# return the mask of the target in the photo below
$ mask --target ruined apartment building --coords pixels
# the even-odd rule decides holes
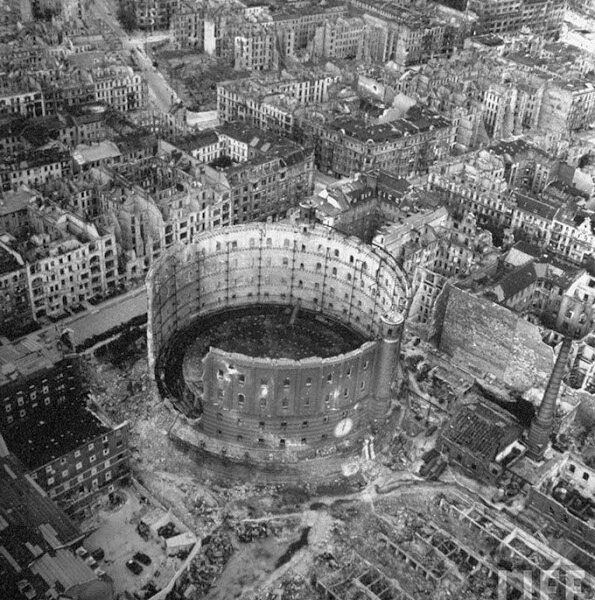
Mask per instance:
[[[492,235],[478,226],[475,217],[469,212],[462,220],[453,222],[445,207],[435,209],[415,207],[414,211],[409,212],[403,211],[394,223],[381,228],[374,239],[374,243],[381,245],[388,252],[399,260],[412,283],[412,300],[409,312],[409,322],[421,334],[426,334],[434,317],[435,305],[446,283],[466,278],[475,272],[488,268],[497,261],[496,251],[492,244]]]
[[[168,29],[173,15],[174,15],[178,4],[177,0],[125,0],[122,5],[133,13],[136,27],[142,30],[154,31]]]
[[[539,514],[552,526],[560,528],[571,542],[588,552],[592,552],[595,548],[595,517],[593,513],[592,502],[595,491],[595,471],[587,466],[578,456],[568,453],[554,464],[554,466],[539,484],[530,489],[527,499],[527,506],[530,514]]]
[[[54,114],[95,102],[104,103],[122,112],[131,112],[146,108],[148,99],[147,83],[143,74],[134,71],[131,67],[123,65],[108,65],[86,69],[72,69],[52,74],[40,80],[39,85],[41,89],[46,114]]]
[[[66,21],[71,21],[84,18],[86,5],[80,0],[61,0],[59,3],[54,0],[31,0],[32,13],[36,19],[52,20],[50,18],[60,18]]]
[[[27,151],[34,151],[50,144],[62,144],[66,147],[72,148],[82,144],[87,145],[105,140],[109,137],[118,136],[121,130],[126,130],[125,120],[107,105],[94,103],[83,106],[74,106],[63,112],[56,112],[44,117],[24,117],[20,115],[6,115],[0,119],[0,152],[8,155],[21,153]]]
[[[264,31],[257,31],[235,36],[234,41],[234,69],[241,71],[268,71],[277,67],[278,59],[275,35]]]
[[[115,176],[99,193],[101,209],[117,221],[116,236],[125,264],[123,275],[129,279],[140,277],[165,249],[176,243],[190,243],[198,233],[256,220],[280,220],[312,193],[314,184],[314,162],[312,152],[285,138],[280,138],[240,123],[227,125],[210,134],[175,140],[170,152],[178,153],[177,147],[187,150],[189,156],[212,160],[210,164],[195,164],[189,171],[156,158],[131,165],[122,164],[114,168]],[[202,142],[208,145],[201,149]]]
[[[12,336],[22,328],[32,324],[32,313],[28,291],[27,273],[24,261],[21,255],[10,246],[11,239],[8,234],[0,234],[0,299],[0,336]]]
[[[210,190],[213,205],[222,218],[212,221],[212,228],[255,220],[281,220],[291,208],[296,208],[301,201],[314,191],[314,157],[312,151],[286,138],[280,138],[236,122],[218,129],[220,156],[229,158],[233,162],[228,166],[219,167],[216,162],[205,166],[203,179],[206,189]]]
[[[329,18],[346,16],[348,12],[347,4],[334,4],[323,6],[306,3],[294,6],[290,3],[284,4],[282,10],[271,11],[267,6],[246,6],[240,2],[230,3],[212,3],[206,6],[194,0],[184,0],[172,18],[171,33],[175,46],[180,49],[190,47],[220,57],[230,54],[230,42],[234,41],[235,36],[244,36],[247,28],[255,29],[253,25],[258,25],[270,34],[281,56],[292,58],[297,50],[304,50],[313,39],[318,28],[324,25]]]
[[[507,33],[515,33],[526,27],[535,33],[550,37],[557,37],[560,32],[564,19],[565,4],[564,0],[468,0],[461,3],[463,8],[473,12],[479,17],[478,26],[481,32],[498,34]]]
[[[321,71],[306,72],[281,78],[273,77],[255,79],[248,78],[222,82],[217,85],[217,113],[219,120],[225,123],[236,121],[241,121],[258,128],[283,135],[291,136],[294,132],[294,109],[301,105],[312,104],[320,104],[327,101],[330,87],[340,77]]]
[[[15,190],[21,186],[29,186],[34,187],[44,183],[52,178],[67,178],[72,170],[70,153],[66,149],[54,148],[44,148],[37,150],[25,151],[9,156],[4,155],[0,168],[0,185],[4,191]]]
[[[593,211],[576,202],[567,202],[567,196],[556,191],[555,179],[563,169],[558,169],[559,163],[550,161],[513,159],[508,153],[504,153],[502,158],[481,151],[477,157],[469,161],[469,157],[431,167],[427,182],[427,189],[436,193],[445,202],[454,218],[458,219],[471,210],[477,217],[478,224],[505,235],[507,229],[514,235],[515,231],[544,248],[554,252],[564,259],[579,264],[593,251],[594,244]],[[524,187],[515,188],[516,183]]]
[[[351,6],[365,12],[364,19],[369,23],[377,26],[372,30],[373,42],[370,46],[375,60],[384,63],[392,61],[401,68],[411,65],[423,64],[436,57],[450,57],[463,47],[465,39],[472,34],[474,25],[473,17],[465,14],[452,11],[444,13],[439,6],[425,2],[420,5],[412,6],[406,2],[378,4],[369,0],[351,0]]]
[[[321,223],[337,230],[346,235],[354,235],[369,244],[380,227],[396,220],[401,213],[400,206],[408,197],[412,190],[411,186],[407,180],[396,177],[385,171],[375,170],[334,184],[307,201],[308,205],[314,209],[316,218]]]
[[[21,251],[27,264],[27,277],[33,315],[36,320],[44,317],[64,315],[65,308],[77,306],[81,303],[100,296],[115,288],[118,282],[118,272],[115,235],[111,232],[105,231],[73,214],[49,203],[29,206],[29,221],[33,234],[27,247]]]
[[[45,105],[42,91],[33,89],[29,90],[21,89],[3,90],[0,93],[0,114],[6,115],[9,114],[17,114],[29,117],[36,117],[45,115]]]

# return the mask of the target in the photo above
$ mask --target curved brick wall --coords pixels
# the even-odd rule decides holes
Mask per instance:
[[[211,348],[198,368],[183,366],[186,389],[202,397],[202,417],[197,429],[203,449],[226,456],[256,460],[295,460],[332,453],[339,444],[346,447],[363,438],[370,419],[384,415],[390,399],[390,386],[396,365],[404,315],[410,298],[408,282],[394,261],[381,251],[319,225],[293,225],[253,223],[202,235],[194,244],[173,249],[151,268],[147,280],[149,304],[148,336],[149,360],[153,371],[174,336],[202,316],[232,308],[254,305],[297,305],[341,322],[370,340],[354,351],[325,359],[314,357],[301,360],[257,358]]]

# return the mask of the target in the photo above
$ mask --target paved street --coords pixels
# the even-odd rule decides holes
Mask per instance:
[[[93,20],[100,22],[109,28],[113,36],[122,42],[124,54],[133,51],[136,58],[140,63],[147,80],[151,105],[163,112],[168,112],[172,105],[172,100],[176,103],[179,99],[174,90],[170,87],[161,73],[153,67],[152,60],[145,54],[145,44],[162,41],[168,38],[168,33],[160,32],[147,34],[140,32],[129,35],[124,31],[117,18],[117,4],[111,0],[92,0],[89,6],[89,14]]]
[[[125,324],[132,319],[147,314],[147,294],[144,286],[127,293],[110,299],[95,306],[89,310],[62,320],[58,323],[46,326],[42,331],[46,331],[50,334],[69,328],[73,333],[75,344],[80,345],[96,336],[100,336],[112,329]]]

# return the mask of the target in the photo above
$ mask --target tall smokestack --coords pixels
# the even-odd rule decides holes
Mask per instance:
[[[572,338],[565,336],[563,342],[545,391],[544,396],[537,415],[533,420],[529,431],[527,456],[536,461],[542,460],[546,448],[553,429],[554,420],[557,400],[562,380],[572,344]]]

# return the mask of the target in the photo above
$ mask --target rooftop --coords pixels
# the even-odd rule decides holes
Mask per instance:
[[[68,161],[70,160],[70,151],[59,147],[45,147],[14,154],[4,154],[0,163],[1,169],[5,171],[22,170]]]
[[[395,120],[388,123],[369,125],[362,120],[351,117],[337,119],[330,124],[334,129],[342,131],[346,135],[364,142],[372,142],[381,143],[435,129],[441,129],[450,126],[450,120],[428,109],[416,105],[410,108],[404,117]]]
[[[71,126],[70,119],[60,115],[52,115],[50,116],[40,117],[28,120],[24,125],[20,133],[22,137],[35,147],[40,147],[58,138],[60,131]]]
[[[173,139],[173,145],[182,150],[188,152],[216,144],[218,143],[219,139],[216,131],[212,129],[208,129],[197,133],[190,134]]]
[[[486,35],[481,35],[470,38],[470,42],[474,42],[489,47],[498,47],[504,45],[504,40],[500,36],[493,34],[484,34]]]
[[[451,419],[443,431],[442,436],[485,460],[493,461],[500,452],[519,437],[522,429],[510,415],[498,407],[483,401],[475,403],[463,405]]]
[[[404,196],[411,188],[411,185],[408,180],[395,176],[383,170],[378,171],[377,186],[378,190],[400,197]]]
[[[113,141],[106,140],[99,143],[90,145],[83,144],[79,144],[73,153],[73,158],[79,165],[83,165],[103,160],[115,159],[121,156],[121,153],[118,147]]]
[[[513,297],[518,293],[528,287],[533,283],[537,281],[538,276],[533,262],[529,262],[506,275],[499,281],[497,285],[502,288],[503,297],[498,300],[506,300]]]
[[[13,253],[2,247],[2,245],[0,242],[0,275],[13,272],[24,267],[23,263],[19,261]]]
[[[221,126],[217,128],[216,132],[234,139],[249,145],[255,149],[260,149],[265,152],[268,146],[281,138],[267,131],[239,122],[233,122]]]
[[[49,369],[63,358],[62,350],[58,350],[56,331],[52,328],[50,332],[36,332],[11,343],[0,337],[0,386],[29,376],[44,369]]]
[[[549,199],[534,197],[514,189],[513,194],[518,209],[525,212],[530,213],[549,220],[553,219],[561,208],[559,203]]]
[[[16,456],[32,471],[72,451],[100,435],[111,430],[96,415],[86,408],[83,401],[55,407],[51,407],[31,413],[31,417],[16,422],[4,434],[7,443]]]
[[[19,114],[0,115],[0,137],[18,136],[27,122],[27,119]]]
[[[0,435],[0,576],[3,591],[10,599],[19,597],[17,583],[28,575],[27,568],[36,557],[49,550],[70,544],[81,537],[77,528],[51,501],[43,490],[26,474],[23,464],[12,454],[7,452],[5,445]],[[49,586],[42,581],[31,581],[46,590]]]
[[[7,215],[21,211],[26,211],[29,203],[38,196],[37,194],[25,187],[23,187],[16,190],[4,191],[0,196],[0,216]]]
[[[490,146],[490,151],[493,151],[497,155],[502,156],[506,162],[513,162],[513,160],[518,159],[520,155],[531,153],[545,159],[554,160],[549,158],[548,154],[540,148],[522,139],[515,139],[513,140],[500,140]]]

